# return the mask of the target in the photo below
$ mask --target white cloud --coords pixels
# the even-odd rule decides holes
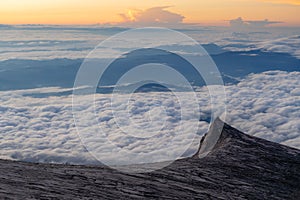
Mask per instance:
[[[228,103],[228,112],[227,119],[228,123],[249,134],[264,138],[269,140],[286,144],[299,148],[300,148],[293,140],[299,140],[300,136],[300,126],[298,125],[300,114],[300,95],[293,91],[300,87],[300,72],[289,72],[291,73],[276,71],[251,75],[237,85],[227,87],[227,94],[229,98]]]
[[[23,28],[15,29],[2,29],[0,37],[0,60],[19,59],[28,59],[37,60],[61,58],[67,58],[71,59],[84,58],[99,42],[108,37],[105,29],[90,27],[84,27],[81,29],[80,27],[58,26],[37,27],[33,28],[29,26],[24,26]],[[111,32],[114,33],[113,29]]]
[[[164,6],[162,7],[155,7],[149,8],[145,10],[141,10],[133,9],[127,11],[129,12],[125,13],[119,14],[123,21],[122,23],[119,23],[119,25],[142,25],[146,26],[157,25],[178,25],[183,24],[184,15],[183,17],[182,15],[166,10],[170,6]]]
[[[300,36],[294,36],[290,37],[286,37],[273,40],[269,41],[266,41],[258,43],[257,47],[266,51],[282,53],[288,53],[298,58],[300,58],[300,51],[299,47],[300,45]]]
[[[39,162],[66,162],[78,164],[96,164],[95,159],[85,150],[78,136],[73,122],[71,96],[56,96],[41,98],[35,98],[22,95],[36,92],[42,89],[0,92],[0,129],[1,135],[0,145],[1,151],[0,158],[23,160]],[[252,74],[237,85],[226,86],[228,102],[227,107],[227,122],[232,125],[249,134],[298,148],[300,148],[300,127],[299,123],[300,111],[300,97],[299,93],[300,83],[300,72],[286,72],[274,71],[260,74]],[[165,129],[153,138],[136,140],[133,136],[124,135],[116,125],[109,107],[109,95],[99,95],[96,102],[97,117],[108,135],[109,139],[123,149],[115,153],[113,158],[109,146],[93,143],[94,137],[90,137],[92,148],[97,149],[105,159],[116,159],[122,161],[135,158],[122,157],[122,151],[130,150],[140,154],[152,152],[156,156],[153,160],[165,159],[169,153],[174,154],[178,153],[180,144],[186,144],[192,141],[188,134],[182,135],[175,140],[169,143],[173,131],[178,129],[178,116],[179,108],[169,94],[163,93],[150,93],[146,94],[136,94],[137,98],[130,105],[130,111],[138,114],[133,118],[135,123],[126,125],[129,130],[137,125],[145,129],[145,133],[152,130],[156,132],[158,127],[165,125]],[[202,114],[209,113],[207,90],[199,88],[198,94],[202,101],[200,102]],[[154,118],[164,116],[165,112],[169,114],[163,124],[156,120],[153,127],[147,127],[149,118],[148,113],[155,110]],[[184,132],[189,133],[195,124],[187,115],[183,127]],[[199,132],[203,134],[206,130],[208,124],[202,121]],[[52,88],[44,88],[45,92],[58,92],[66,89]],[[193,105],[189,105],[189,95],[185,93],[186,103],[192,112]],[[81,109],[93,112],[93,106],[85,105]],[[189,151],[189,155],[196,151],[199,144],[195,144]],[[90,123],[89,130],[99,131],[98,127]],[[91,122],[94,115],[86,115],[87,123]],[[164,111],[159,114],[157,105],[164,107]],[[166,144],[170,145],[166,153]],[[125,95],[118,98],[126,98]],[[142,131],[136,134],[143,134]]]
[[[102,41],[110,36],[125,30],[126,29],[111,28],[96,26],[91,27],[89,26],[82,27],[70,26],[57,26],[37,27],[33,28],[29,26],[25,26],[22,28],[14,30],[5,28],[1,29],[0,42],[0,60],[18,59],[45,60],[59,58],[77,59],[86,57],[91,50]],[[261,32],[253,32],[256,30],[250,30],[239,32],[222,27],[215,27],[203,28],[189,27],[190,31],[181,31],[196,40],[201,44],[212,43],[216,44],[229,50],[240,51],[245,51],[257,49],[262,49],[268,51],[289,53],[300,58],[299,45],[299,29],[295,28],[278,28]],[[166,21],[170,24],[175,23],[174,28],[180,28],[177,23],[180,23],[180,15],[174,14],[174,19],[170,13],[163,8],[159,7],[150,9],[150,11],[139,11],[143,17],[137,21],[143,21],[145,17],[149,21],[153,20],[146,17],[151,14],[144,14],[150,12],[162,12],[161,17],[162,21]],[[120,49],[115,48],[107,51],[107,55],[101,55],[101,58],[106,58],[116,54],[114,53]],[[127,22],[123,24],[132,23],[133,22]],[[157,40],[158,44],[161,41]],[[148,24],[153,26],[154,24]]]
[[[0,125],[0,132],[3,133],[0,144],[1,150],[0,157],[21,160],[40,162],[66,162],[78,164],[92,164],[96,162],[84,148],[77,134],[73,121],[71,100],[71,96],[55,96],[44,98],[35,98],[22,96],[31,92],[36,93],[37,89],[32,90],[28,90],[9,92],[1,92]],[[198,122],[193,122],[193,107],[191,104],[190,109],[184,118],[183,125],[183,129],[178,122],[180,115],[178,106],[173,107],[173,101],[169,94],[163,93],[153,93],[149,94],[137,94],[134,102],[130,106],[129,111],[136,116],[132,117],[133,122],[125,125],[128,131],[139,130],[134,136],[124,134],[114,121],[110,108],[109,95],[98,95],[96,100],[98,119],[106,134],[99,137],[107,138],[123,150],[113,153],[111,147],[106,143],[101,144],[95,143],[95,135],[88,135],[89,147],[100,153],[103,160],[116,160],[121,163],[122,162],[134,161],[136,158],[132,154],[132,158],[124,157],[122,151],[132,151],[139,154],[148,153],[153,154],[153,159],[148,162],[152,162],[165,159],[181,153],[182,149],[178,148],[178,145],[189,145],[193,140],[191,133]],[[85,118],[87,126],[85,131],[99,133],[98,124],[93,124],[93,111],[94,107],[89,105],[81,107],[86,113]],[[204,134],[208,128],[208,124],[203,122],[199,132]],[[169,115],[162,118],[164,114],[156,111],[161,107],[166,107],[165,112]],[[65,89],[45,88],[46,91],[56,92],[65,91]],[[183,131],[181,135],[177,136],[175,140],[171,141],[177,130]],[[143,138],[144,135],[148,134],[152,131],[154,135],[156,133],[155,137]],[[151,114],[152,125],[148,127],[149,112],[153,112]],[[120,95],[117,99],[129,98],[128,94]],[[190,102],[188,96],[186,96],[186,103]],[[194,150],[189,150],[194,153],[197,147],[195,145]],[[117,109],[124,107],[121,103]],[[161,131],[155,127],[163,127]],[[143,139],[137,139],[133,136],[141,137]],[[159,123],[164,119],[164,123]]]

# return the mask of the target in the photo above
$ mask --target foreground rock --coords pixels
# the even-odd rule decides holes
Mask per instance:
[[[141,174],[125,174],[106,167],[73,166],[67,165],[38,164],[19,162],[0,160],[0,199],[139,199],[144,198],[151,199],[299,199],[300,195],[300,151],[292,148],[247,135],[225,124],[216,145],[207,152],[207,139],[220,126],[221,121],[217,119],[210,131],[202,141],[198,153],[191,158],[182,159],[176,161],[166,168],[153,172]],[[207,156],[203,156],[204,152]]]

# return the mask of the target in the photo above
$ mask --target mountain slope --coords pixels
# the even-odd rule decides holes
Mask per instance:
[[[295,149],[247,135],[224,123],[220,137],[213,149],[209,151],[206,157],[200,156],[207,152],[205,147],[209,142],[210,136],[216,133],[216,128],[220,128],[223,122],[216,119],[207,135],[202,139],[198,153],[193,157],[178,160],[163,169],[149,173],[139,174],[125,174],[106,167],[96,166],[78,166],[28,163],[0,160],[0,199],[8,198],[17,199],[121,199],[138,199],[142,198],[159,199],[297,199],[300,195],[300,150]]]

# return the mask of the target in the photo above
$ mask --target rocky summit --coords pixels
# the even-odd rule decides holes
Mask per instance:
[[[165,168],[152,172],[136,174],[128,174],[103,166],[79,166],[56,164],[29,163],[16,161],[0,160],[0,199],[128,199],[248,199],[281,199],[300,199],[300,150],[295,149],[245,134],[217,119],[212,125],[208,133],[202,138],[198,152],[192,157],[177,160]],[[217,138],[216,142],[211,144],[212,138]]]

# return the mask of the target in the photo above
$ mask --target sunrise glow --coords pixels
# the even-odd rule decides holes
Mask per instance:
[[[300,0],[221,0],[207,1],[191,0],[187,3],[181,0],[159,0],[155,1],[151,0],[147,1],[131,0],[118,1],[114,0],[109,1],[89,0],[84,1],[78,0],[45,0],[41,1],[33,0],[11,0],[0,2],[0,24],[76,24],[119,23],[124,21],[135,21],[137,15],[150,8],[165,6],[169,6],[166,10],[183,16],[183,23],[197,23],[211,25],[224,25],[228,24],[225,20],[233,19],[240,17],[251,20],[259,20],[266,19],[285,22],[282,25],[287,25],[296,26],[300,25],[300,19],[299,15],[300,9]]]

